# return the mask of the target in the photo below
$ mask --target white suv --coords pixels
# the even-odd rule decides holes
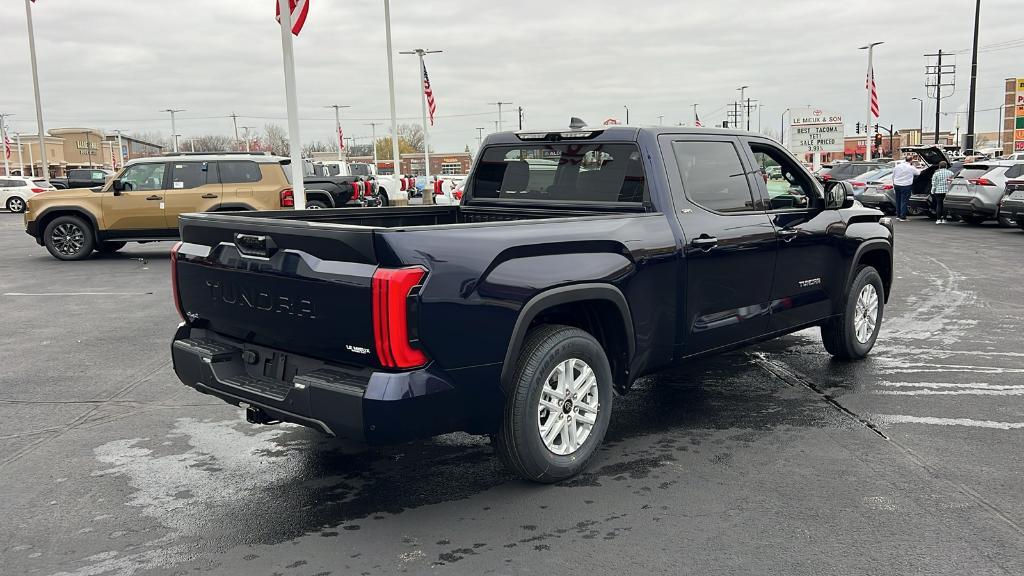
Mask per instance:
[[[55,189],[46,179],[17,176],[0,176],[0,205],[10,211],[16,213],[20,213],[25,211],[28,199],[34,194]]]

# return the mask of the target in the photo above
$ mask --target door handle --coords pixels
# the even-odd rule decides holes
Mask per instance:
[[[794,229],[782,229],[777,232],[780,239],[785,242],[789,242],[798,235],[798,230]]]
[[[156,195],[151,195],[146,197],[146,200],[161,200],[162,198],[162,196]]]
[[[213,199],[218,197],[218,195],[209,193],[201,196],[201,198],[208,199]]]
[[[701,235],[701,236],[692,240],[690,244],[694,247],[707,252],[718,244],[718,240],[716,237],[712,237],[705,235]]]

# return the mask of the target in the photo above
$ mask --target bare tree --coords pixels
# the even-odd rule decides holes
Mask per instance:
[[[303,153],[303,157],[311,157],[313,153],[324,152],[337,152],[337,144],[333,142],[325,142],[317,140],[303,145],[302,149]]]
[[[290,147],[286,131],[280,125],[273,123],[267,123],[264,128],[265,135],[264,142],[264,149],[269,150],[273,155],[288,156],[290,153]]]
[[[187,144],[189,151],[193,143],[196,152],[219,152],[233,150],[233,142],[231,138],[225,135],[216,134],[214,135],[203,135],[192,139],[192,144]],[[179,143],[179,149],[186,145]]]
[[[424,139],[423,134],[422,127],[414,124],[403,124],[398,126],[399,142],[399,148],[400,154],[404,154],[422,152]],[[375,144],[379,159],[392,159],[392,145],[390,136],[378,138]]]
[[[143,132],[133,132],[128,136],[131,138],[158,145],[164,148],[170,149],[172,146],[170,139],[163,136],[161,132],[157,131],[147,131]]]

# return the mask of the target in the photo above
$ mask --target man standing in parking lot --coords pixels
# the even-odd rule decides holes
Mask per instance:
[[[914,178],[922,172],[910,163],[910,155],[906,155],[894,168],[893,177],[893,184],[896,195],[897,207],[897,216],[900,221],[906,221],[907,217],[908,203],[912,190]]]
[[[954,175],[952,171],[948,169],[946,161],[941,161],[938,168],[933,175],[931,181],[931,191],[934,203],[934,210],[936,217],[936,224],[940,224],[945,223],[944,214],[944,199]]]

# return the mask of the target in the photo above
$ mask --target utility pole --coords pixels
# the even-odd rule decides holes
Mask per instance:
[[[12,114],[0,113],[0,146],[3,146],[5,176],[10,176],[10,171],[7,149],[6,118]]]
[[[485,128],[481,127],[477,127],[476,129],[478,133],[477,139],[478,141],[478,152],[482,147],[482,135]]]
[[[939,142],[941,111],[941,99],[950,96],[955,91],[955,65],[950,64],[942,65],[942,59],[943,53],[940,49],[936,54],[926,54],[925,57],[937,57],[936,64],[932,65],[926,65],[926,76],[933,75],[935,79],[933,84],[926,81],[926,90],[930,88],[934,89],[934,95],[929,94],[930,97],[934,97],[936,104],[934,138],[934,142],[937,146]],[[954,81],[943,84],[942,77],[945,75],[953,75]],[[954,89],[948,94],[943,97],[943,89],[947,87],[951,87]]]
[[[759,100],[753,100],[748,97],[745,104],[746,128],[747,131],[750,131],[751,127],[751,121],[752,117],[751,110],[754,108],[759,108]]]
[[[523,130],[523,125],[524,111],[522,106],[518,106],[518,116],[519,124],[518,126],[519,130]]]
[[[629,125],[629,107],[625,105],[624,104],[625,114],[625,124]]]
[[[177,135],[175,113],[182,112],[186,110],[180,109],[165,109],[161,111],[170,113],[172,132],[172,148],[173,152],[178,152],[178,148]]]
[[[239,147],[239,139],[238,132],[237,117],[238,117],[236,113],[232,112],[230,115],[233,121],[234,133],[234,141],[236,149]],[[194,149],[194,144],[193,147]]]
[[[740,93],[740,97],[739,101],[741,106],[745,99],[745,90],[751,86],[745,85],[737,89]],[[743,124],[742,112],[738,119],[738,124],[735,126],[742,128]]]
[[[336,104],[325,106],[325,108],[334,108],[336,124],[335,130],[338,146],[338,150],[337,159],[342,162],[343,158],[343,151],[345,147],[343,139],[343,133],[340,118],[340,109],[349,108],[349,105],[338,105]]]
[[[419,81],[421,89],[422,124],[424,140],[423,144],[424,152],[424,168],[427,184],[422,197],[422,201],[424,205],[434,204],[433,197],[429,156],[429,133],[426,94],[424,83],[426,76],[425,70],[424,55],[428,54],[441,53],[441,50],[431,50],[418,48],[411,51],[404,51],[399,54],[414,54],[418,56],[419,62]]]
[[[510,102],[503,102],[499,100],[495,102],[487,103],[490,105],[496,105],[498,112],[498,118],[496,126],[496,132],[500,132],[503,126],[502,121],[502,105],[510,105],[514,103]]]
[[[731,105],[731,110],[727,110],[727,119],[726,121],[727,127],[736,128],[740,126],[740,115],[741,117],[740,107],[739,103],[733,102]]]
[[[250,131],[256,127],[250,126],[243,126],[242,128],[244,132],[245,146],[245,151],[250,153],[251,149],[251,142]]]
[[[968,121],[966,139],[964,149],[964,154],[973,154],[976,140],[975,133],[976,90],[977,78],[979,25],[981,0],[976,0],[971,70],[971,76],[969,94]]]
[[[378,162],[378,158],[376,144],[375,127],[380,123],[371,122],[365,125],[371,126],[371,133],[372,153],[374,169],[376,171]]]
[[[872,146],[870,131],[867,127],[871,126],[872,112],[872,87],[874,83],[873,78],[873,47],[885,43],[880,41],[870,43],[869,45],[860,47],[859,49],[868,51],[868,65],[866,77],[867,102],[866,127],[866,135],[865,137],[866,143],[864,160],[871,160],[871,144]]]

